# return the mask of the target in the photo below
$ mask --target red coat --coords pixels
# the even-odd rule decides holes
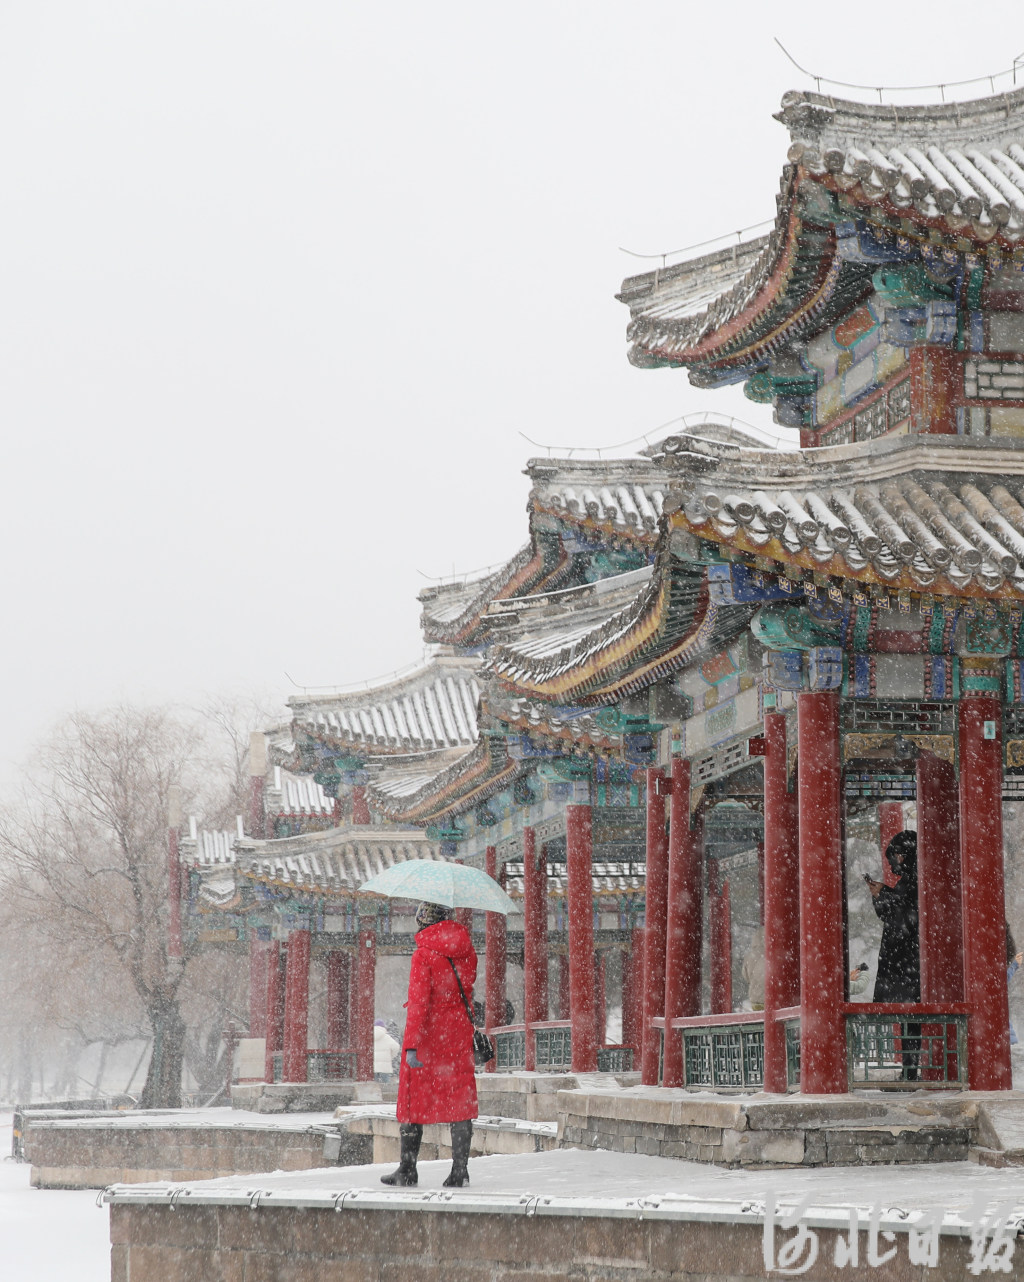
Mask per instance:
[[[476,1119],[478,1112],[472,1044],[473,1026],[463,1004],[449,958],[453,959],[471,1008],[478,961],[467,929],[454,921],[441,921],[418,932],[411,966],[397,1103],[398,1122],[436,1123]],[[409,1068],[404,1052],[414,1047],[423,1068]]]

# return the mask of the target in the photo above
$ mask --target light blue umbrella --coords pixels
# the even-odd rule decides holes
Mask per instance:
[[[479,869],[445,860],[424,860],[412,859],[396,864],[362,884],[359,889],[388,897],[423,901],[451,907],[471,908],[506,914],[514,910],[513,902],[495,880]]]

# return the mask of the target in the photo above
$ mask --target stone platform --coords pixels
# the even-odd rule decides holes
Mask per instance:
[[[49,1119],[43,1111],[27,1115],[24,1137],[25,1159],[32,1163],[31,1184],[42,1189],[104,1188],[109,1184],[210,1178],[244,1172],[311,1169],[332,1164],[323,1152],[328,1136],[336,1141],[334,1159],[355,1163],[371,1161],[373,1140],[366,1134],[349,1134],[327,1113],[277,1119],[241,1114],[227,1108],[174,1112],[128,1112],[87,1117]]]
[[[834,1166],[858,1163],[893,1164],[961,1161],[971,1157],[995,1166],[1024,1163],[1024,1093],[943,1092],[922,1090],[909,1093],[865,1091],[843,1096],[724,1095],[653,1087],[625,1089],[562,1090],[556,1096],[560,1146],[649,1154],[725,1166]]]
[[[624,1085],[604,1075],[571,1077],[524,1074],[480,1079],[481,1116],[474,1130],[473,1155],[530,1154],[557,1148],[600,1150],[690,1161],[728,1168],[822,1167],[851,1165],[909,1165],[970,1160],[991,1167],[1024,1166],[1024,1094],[917,1091],[905,1095],[873,1091],[826,1097],[721,1094]],[[26,1113],[24,1144],[34,1186],[51,1188],[103,1188],[107,1184],[215,1178],[234,1174],[398,1161],[399,1135],[393,1104],[346,1104],[329,1113],[248,1113],[235,1109],[60,1116],[40,1112]],[[426,1127],[422,1152],[425,1160],[450,1156],[450,1129],[444,1125]],[[518,1116],[488,1111],[496,1101],[517,1107]]]
[[[356,1104],[369,1104],[393,1101],[397,1098],[397,1086],[382,1086],[375,1082],[344,1081],[301,1083],[270,1083],[258,1082],[233,1084],[231,1088],[231,1107],[250,1113],[268,1114],[332,1112],[336,1108]]]
[[[392,1191],[378,1183],[385,1166],[354,1167],[184,1184],[118,1186],[104,1195],[111,1206],[112,1282],[236,1282],[240,1277],[288,1282],[325,1278],[365,1282],[581,1282],[733,1282],[737,1279],[777,1277],[783,1264],[813,1282],[868,1275],[883,1282],[970,1277],[971,1231],[1004,1204],[998,1223],[1007,1232],[1001,1246],[991,1235],[979,1245],[1005,1257],[1001,1275],[1024,1280],[1024,1240],[1013,1237],[1024,1218],[1024,1190],[1018,1174],[966,1162],[907,1168],[895,1183],[875,1166],[777,1171],[730,1170],[635,1154],[562,1150],[532,1155],[470,1159],[470,1188],[443,1190],[448,1162],[421,1162],[419,1187]],[[804,1245],[786,1260],[779,1253],[802,1232]],[[779,1218],[796,1207],[798,1224],[783,1229]]]
[[[557,1120],[556,1095],[566,1089],[616,1089],[639,1085],[640,1073],[603,1074],[542,1073],[521,1071],[513,1073],[478,1074],[476,1081],[481,1114],[534,1121],[552,1122]],[[361,1104],[395,1103],[398,1087],[394,1084],[380,1085],[374,1082],[339,1081],[319,1083],[242,1083],[231,1086],[232,1108],[263,1114],[300,1113],[331,1111],[338,1107]]]
[[[474,1120],[471,1147],[471,1156],[526,1154],[551,1150],[558,1147],[557,1122],[536,1122],[512,1118],[481,1116]],[[392,1109],[389,1114],[372,1115],[369,1110],[363,1110],[348,1120],[341,1120],[341,1124],[351,1137],[367,1136],[372,1138],[372,1158],[366,1159],[375,1163],[394,1163],[399,1160],[400,1150],[399,1124]],[[447,1124],[424,1125],[420,1154],[422,1160],[451,1160],[450,1128]],[[333,1154],[333,1142],[329,1140],[324,1152]],[[339,1158],[339,1164],[345,1164],[344,1158]]]

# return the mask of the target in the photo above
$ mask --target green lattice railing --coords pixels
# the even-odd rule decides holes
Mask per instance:
[[[764,1026],[759,1023],[687,1028],[682,1029],[684,1051],[685,1081],[688,1086],[731,1087],[762,1087],[764,1078]]]
[[[570,1070],[572,1061],[571,1046],[571,1027],[553,1027],[545,1028],[539,1027],[531,1030],[535,1039],[536,1069],[540,1072],[557,1072]]]
[[[798,1089],[800,1084],[801,1052],[801,1033],[799,1020],[788,1020],[785,1025],[786,1056],[787,1066],[787,1086],[792,1089]]]
[[[633,1067],[634,1049],[630,1046],[613,1046],[598,1049],[597,1055],[598,1067],[598,1072],[616,1073],[631,1072]]]
[[[526,1033],[524,1029],[508,1030],[494,1033],[496,1067],[496,1071],[503,1072],[519,1071],[525,1069],[526,1057]]]
[[[355,1050],[307,1050],[307,1080],[311,1082],[346,1080],[355,1080],[357,1058]]]
[[[873,1012],[846,1014],[848,1078],[851,1089],[861,1086],[916,1089],[925,1083],[931,1088],[964,1088],[967,1084],[967,1016],[963,1014],[901,1012],[894,1014]]]

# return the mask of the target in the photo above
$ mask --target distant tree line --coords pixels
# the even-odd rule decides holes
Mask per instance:
[[[181,962],[168,954],[168,813],[173,794],[180,796],[184,814],[195,814],[210,828],[233,828],[246,803],[249,730],[268,723],[270,714],[254,700],[217,699],[199,712],[121,705],[95,713],[75,712],[53,729],[24,766],[19,797],[0,807],[0,1100],[27,1102],[41,1097],[89,1097],[95,1084],[77,1080],[75,1066],[84,1047],[97,1041],[107,1048],[145,1037],[150,1044],[148,1073],[139,1103],[143,1107],[179,1107],[185,1063],[204,1094],[213,1095],[226,1079],[221,1034],[230,1019],[243,1028],[247,1022],[247,958],[224,950],[200,950],[187,943]]]

